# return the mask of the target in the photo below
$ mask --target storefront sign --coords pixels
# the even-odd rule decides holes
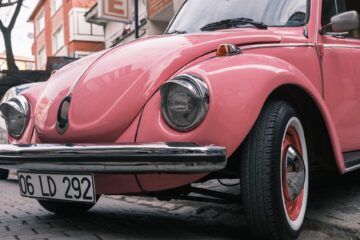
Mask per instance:
[[[98,16],[99,18],[107,20],[120,22],[125,23],[130,23],[132,20],[131,11],[132,1],[134,0],[98,0]]]

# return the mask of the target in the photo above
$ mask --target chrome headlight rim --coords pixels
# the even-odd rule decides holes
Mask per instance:
[[[12,98],[8,101],[0,105],[0,110],[4,118],[8,133],[11,137],[18,139],[21,138],[25,131],[27,127],[29,121],[30,115],[30,106],[28,100],[23,95],[19,95],[17,96]],[[9,110],[11,108],[21,114],[22,114],[25,120],[23,125],[19,132],[15,133],[10,131],[11,128],[10,128],[6,114]]]
[[[209,90],[204,80],[200,77],[196,75],[192,74],[184,74],[177,76],[166,82],[162,86],[160,90],[161,96],[161,109],[162,115],[168,125],[174,130],[181,132],[188,132],[193,130],[201,124],[205,118],[208,112],[210,104]],[[197,115],[195,119],[192,123],[187,126],[180,126],[174,123],[168,115],[167,112],[167,102],[169,95],[169,91],[171,87],[177,85],[182,86],[191,92],[198,95],[201,106],[200,110]]]

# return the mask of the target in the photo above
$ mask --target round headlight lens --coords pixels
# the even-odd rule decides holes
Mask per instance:
[[[29,112],[29,105],[27,99],[23,96],[21,95],[11,99],[7,102],[1,104],[0,106],[0,110],[6,123],[9,135],[10,135],[15,138],[19,138],[24,132],[26,128],[28,120]]]
[[[161,87],[162,105],[162,113],[167,123],[173,128],[178,131],[189,131],[197,127],[202,122],[205,117],[209,107],[209,93],[206,85],[199,77],[191,75],[181,75],[167,82]]]

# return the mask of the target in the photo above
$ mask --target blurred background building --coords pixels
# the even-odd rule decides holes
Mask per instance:
[[[35,70],[35,61],[33,57],[27,57],[15,56],[15,60],[17,67],[18,65],[19,70]],[[7,70],[6,55],[5,53],[0,53],[0,71]]]
[[[45,69],[48,58],[54,56],[79,58],[90,54],[97,51],[130,41],[135,39],[134,4],[134,0],[39,0],[29,19],[34,24],[34,43],[32,49],[36,64],[38,70]],[[161,34],[165,31],[172,18],[181,6],[185,0],[138,0],[139,6],[139,23],[140,29],[139,33],[140,37]]]
[[[164,33],[169,23],[177,11],[185,0],[139,0],[139,14],[140,36],[141,37],[152,35],[156,35]],[[98,24],[104,27],[105,35],[105,47],[110,47],[115,45],[133,40],[135,37],[135,25],[133,21],[128,24],[116,20],[116,18],[110,19],[105,15],[99,15],[99,0],[85,15],[87,22]],[[107,4],[118,4],[121,0],[101,0]],[[128,2],[133,5],[133,0],[122,0]],[[132,7],[132,16],[134,15]]]
[[[34,24],[34,40],[32,52],[35,57],[37,70],[42,70],[46,68],[47,58],[51,56],[61,56],[78,58],[100,50],[104,48],[104,31],[103,27],[95,24],[89,23],[85,21],[84,15],[96,2],[96,0],[40,0],[33,11],[29,19]]]
[[[148,27],[150,35],[161,34],[165,31],[167,27],[171,20],[183,4],[184,0],[147,0],[147,9],[148,13],[149,23]]]

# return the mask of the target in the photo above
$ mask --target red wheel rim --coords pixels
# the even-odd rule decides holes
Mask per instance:
[[[287,214],[292,221],[297,220],[300,214],[302,207],[304,195],[304,188],[299,195],[295,200],[291,200],[288,190],[287,184],[286,173],[287,175],[286,155],[289,147],[291,146],[295,147],[302,157],[302,153],[303,155],[302,147],[299,135],[297,131],[294,127],[289,127],[286,132],[282,147],[282,193],[284,198],[285,206]]]

